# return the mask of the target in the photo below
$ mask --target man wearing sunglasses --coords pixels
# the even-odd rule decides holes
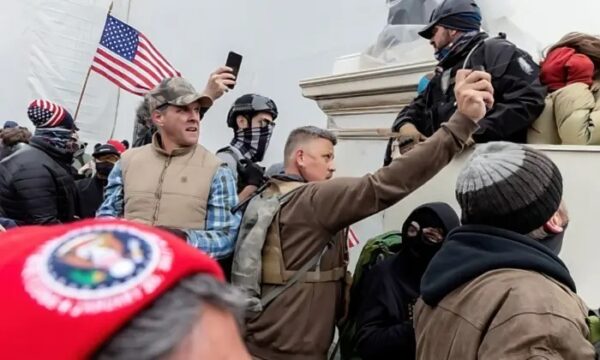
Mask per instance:
[[[163,228],[176,234],[192,245],[218,259],[225,257],[233,251],[235,238],[240,220],[239,215],[231,214],[231,209],[238,201],[234,177],[231,171],[215,156],[198,143],[201,118],[213,102],[209,96],[197,92],[189,82],[182,78],[167,78],[145,96],[145,100],[148,104],[152,121],[158,130],[153,136],[150,144],[126,151],[110,173],[103,203],[97,213],[97,217],[121,217]]]
[[[416,345],[413,326],[413,307],[420,295],[420,287],[421,279],[430,261],[438,251],[449,232],[460,225],[458,214],[447,204],[438,202],[425,204],[415,209],[402,224],[402,246],[399,252],[376,264],[369,270],[363,273],[364,279],[357,291],[359,295],[352,299],[357,310],[356,316],[357,326],[355,336],[356,348],[362,360],[409,359],[415,359],[415,351]]]
[[[270,98],[256,94],[246,94],[237,99],[232,106],[228,114],[227,124],[234,132],[233,138],[228,146],[217,151],[217,156],[228,165],[236,177],[240,202],[255,192],[265,181],[264,169],[256,163],[263,160],[265,154],[271,138],[278,112],[275,102]]]

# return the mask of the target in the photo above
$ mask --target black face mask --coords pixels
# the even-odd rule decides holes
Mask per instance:
[[[403,231],[403,240],[405,240],[406,245],[412,256],[421,261],[428,263],[441,247],[443,240],[436,242],[429,239],[423,230],[427,228],[433,228],[441,230],[441,235],[445,238],[446,232],[445,227],[440,219],[435,214],[427,212],[422,212],[410,217],[405,224]],[[409,229],[413,223],[413,229],[409,230]],[[416,230],[416,234],[412,232]]]
[[[540,243],[550,249],[554,254],[558,256],[561,250],[565,232],[566,232],[568,225],[564,226],[564,227],[562,232],[549,236],[542,240],[540,240]]]
[[[98,162],[95,164],[96,170],[96,176],[102,179],[106,179],[114,167],[114,164],[109,162]]]

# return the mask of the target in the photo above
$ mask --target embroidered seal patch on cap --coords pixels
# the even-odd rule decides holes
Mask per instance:
[[[173,253],[167,242],[155,234],[122,224],[100,224],[83,227],[69,232],[46,243],[27,258],[22,274],[26,292],[41,305],[48,309],[74,317],[110,312],[130,305],[153,293],[164,282],[165,274],[171,270],[173,259]]]

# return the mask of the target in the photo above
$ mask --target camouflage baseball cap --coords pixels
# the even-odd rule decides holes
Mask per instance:
[[[161,106],[168,104],[177,106],[188,105],[193,103],[199,101],[201,107],[207,109],[214,103],[211,98],[201,93],[198,93],[190,82],[180,77],[174,77],[172,78],[166,78],[146,95],[148,98],[150,106],[150,110],[152,111]]]

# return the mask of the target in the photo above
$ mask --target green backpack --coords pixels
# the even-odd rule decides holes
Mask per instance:
[[[600,320],[599,311],[590,311],[589,315],[586,319],[589,330],[589,334],[588,339],[594,346],[596,350],[596,359],[600,358]]]
[[[340,332],[340,337],[338,342],[342,360],[360,360],[356,348],[355,336],[357,324],[357,315],[364,292],[363,280],[368,272],[376,265],[382,261],[399,252],[402,248],[402,241],[401,232],[397,231],[390,231],[373,238],[367,241],[360,254],[353,276],[353,280],[350,292],[350,303],[347,317],[342,326]]]

